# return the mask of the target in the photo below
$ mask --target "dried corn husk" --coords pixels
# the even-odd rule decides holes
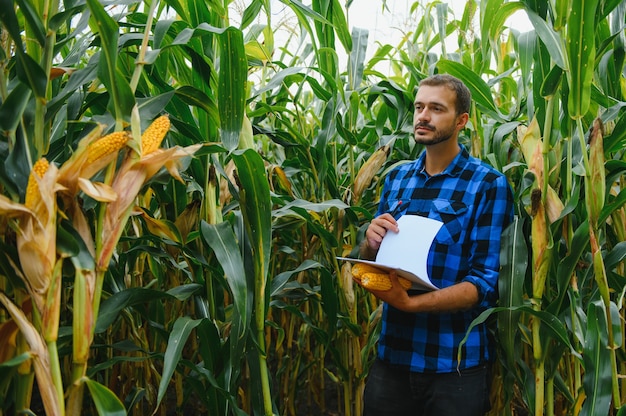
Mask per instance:
[[[369,186],[378,171],[379,171],[386,161],[390,151],[389,145],[385,145],[376,150],[361,167],[358,172],[353,184],[353,203],[357,204],[366,188]]]

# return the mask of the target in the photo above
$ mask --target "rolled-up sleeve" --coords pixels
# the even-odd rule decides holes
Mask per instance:
[[[463,280],[474,284],[478,290],[479,296],[479,308],[487,308],[493,306],[497,299],[497,283],[499,275],[501,239],[504,230],[512,221],[514,212],[512,191],[504,176],[498,176],[496,180],[486,183],[486,188],[480,193],[474,219],[475,223],[470,236],[472,243],[469,260],[470,270]]]

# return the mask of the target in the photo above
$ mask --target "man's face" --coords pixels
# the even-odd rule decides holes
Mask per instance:
[[[444,86],[429,86],[425,85],[420,87],[417,93],[414,104],[414,117],[413,121],[415,142],[419,144],[432,145],[443,142],[457,135],[464,126],[467,121],[467,113],[457,116],[455,107],[456,97],[456,93],[452,90]]]

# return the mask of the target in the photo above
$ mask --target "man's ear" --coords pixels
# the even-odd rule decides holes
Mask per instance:
[[[464,128],[467,123],[469,118],[469,114],[468,113],[464,113],[460,115],[459,115],[457,119],[457,126],[459,129],[460,130]]]

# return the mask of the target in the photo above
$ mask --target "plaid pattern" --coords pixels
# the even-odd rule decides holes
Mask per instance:
[[[392,211],[395,217],[406,214],[420,215],[443,221],[444,225],[435,238],[428,257],[428,271],[433,284],[441,289],[462,281],[472,282],[479,291],[479,305],[474,309],[463,312],[434,314],[401,312],[385,303],[378,349],[379,358],[390,363],[406,367],[415,372],[440,373],[451,372],[485,363],[490,357],[487,327],[483,324],[475,327],[463,347],[461,363],[457,361],[458,347],[472,321],[485,309],[494,305],[497,298],[497,286],[501,234],[513,217],[513,198],[506,177],[491,167],[470,156],[463,145],[459,154],[442,174],[431,177],[424,170],[425,152],[414,162],[401,165],[390,172],[385,181],[377,215]]]

